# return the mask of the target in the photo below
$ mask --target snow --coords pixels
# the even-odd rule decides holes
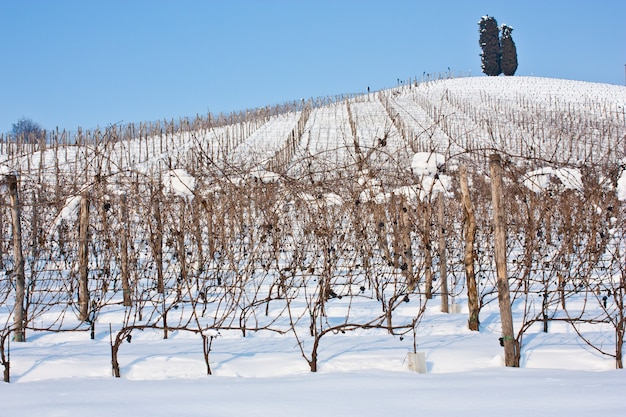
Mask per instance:
[[[232,160],[238,163],[244,161],[251,166],[256,166],[270,159],[281,147],[300,116],[300,112],[290,112],[285,115],[274,117],[253,133],[242,143],[235,149],[232,155]]]
[[[66,201],[58,216],[54,223],[54,226],[58,226],[64,221],[70,223],[75,222],[78,217],[80,204],[81,196],[70,196]]]
[[[155,331],[140,332],[121,348],[122,378],[113,378],[110,373],[110,349],[107,316],[97,324],[95,340],[90,340],[87,332],[58,334],[32,333],[25,343],[11,343],[12,384],[0,384],[0,398],[3,416],[145,415],[156,417],[178,415],[226,415],[230,416],[281,415],[316,416],[320,414],[355,416],[399,415],[407,413],[480,416],[491,415],[526,416],[534,410],[553,417],[579,415],[621,416],[626,410],[623,395],[626,384],[623,371],[612,370],[612,362],[576,341],[576,336],[557,326],[550,333],[532,332],[524,348],[522,367],[516,369],[503,367],[503,352],[497,341],[499,324],[496,305],[483,311],[484,331],[472,332],[466,329],[467,314],[441,314],[435,300],[417,331],[418,350],[426,353],[427,374],[409,372],[406,356],[414,341],[376,332],[332,335],[322,341],[320,372],[311,374],[289,335],[277,335],[258,332],[242,337],[240,333],[222,330],[215,340],[211,358],[214,375],[205,375],[200,337],[174,331],[166,341]]]
[[[193,198],[195,186],[195,178],[189,174],[185,169],[176,169],[170,170],[164,173],[163,178],[164,194],[173,194],[185,198]]]
[[[439,193],[445,193],[450,189],[451,179],[443,173],[446,162],[445,155],[432,152],[416,152],[411,159],[411,170],[418,182],[415,186],[407,186],[396,188],[393,193],[397,195],[402,195],[408,198],[416,198],[422,201],[430,197],[434,197]]]
[[[526,173],[523,182],[524,185],[531,190],[537,193],[544,191],[552,185],[562,189],[582,191],[582,175],[579,170],[571,168],[564,168],[556,169],[549,167],[545,167]],[[558,182],[558,184],[553,184],[554,180]]]
[[[547,334],[537,322],[524,333],[520,368],[506,368],[498,340],[502,329],[496,301],[487,302],[481,311],[481,331],[468,331],[467,299],[458,288],[453,302],[461,307],[460,313],[441,314],[440,297],[428,300],[413,299],[397,308],[395,320],[409,323],[424,302],[427,306],[414,334],[392,335],[382,329],[329,333],[321,339],[318,373],[311,373],[292,332],[250,331],[244,336],[240,330],[206,328],[203,333],[212,340],[210,363],[213,375],[207,375],[201,336],[191,332],[171,331],[166,340],[161,331],[150,329],[133,332],[131,341],[120,345],[121,378],[111,377],[111,340],[124,323],[126,312],[120,303],[108,305],[96,318],[94,339],[75,319],[70,306],[62,324],[69,329],[75,324],[80,331],[28,331],[26,343],[10,342],[11,384],[0,383],[0,415],[74,416],[147,415],[152,417],[191,416],[383,416],[407,415],[526,416],[532,413],[554,417],[583,415],[622,416],[626,414],[624,370],[615,370],[615,360],[591,348],[566,322],[551,322]],[[322,181],[317,173],[354,162],[354,135],[364,155],[379,162],[399,161],[408,175],[407,185],[385,189],[374,173],[364,169],[355,176],[361,201],[385,202],[391,194],[419,200],[450,189],[450,179],[443,171],[448,155],[465,149],[452,140],[471,132],[479,141],[491,134],[508,139],[511,125],[524,134],[519,146],[529,152],[550,134],[525,125],[517,110],[524,108],[535,118],[551,117],[546,110],[567,102],[576,116],[585,117],[601,107],[623,117],[626,88],[528,77],[486,77],[430,83],[399,89],[386,103],[403,120],[405,133],[429,132],[428,145],[439,152],[413,152],[385,112],[386,106],[373,95],[350,104],[350,113],[357,125],[352,133],[348,108],[344,102],[313,108],[286,176],[310,173],[314,180]],[[145,145],[143,160],[140,141],[116,144],[107,151],[114,164],[106,167],[162,177],[163,193],[190,200],[198,193],[200,180],[183,168],[163,169],[164,161],[176,160],[199,144],[192,134],[176,134],[171,136],[171,153],[153,151]],[[293,112],[276,118],[236,140],[229,161],[244,160],[250,171],[237,184],[244,185],[251,178],[263,183],[280,183],[281,175],[266,170],[262,166],[283,148],[301,113]],[[53,166],[57,160],[59,171],[75,174],[73,160],[87,157],[70,146],[63,155],[50,149],[27,155],[0,155],[0,172],[23,172],[26,166]],[[582,175],[577,169],[546,166],[527,172],[522,181],[531,191],[542,192],[548,188],[582,190]],[[327,303],[328,323],[343,323],[348,315],[354,322],[367,322],[381,307],[374,297],[362,296],[349,301],[334,299]],[[324,212],[346,203],[340,195],[328,190],[296,193],[295,198]],[[613,333],[608,327],[578,330],[610,352]],[[69,196],[53,223],[76,221],[80,196]],[[426,355],[426,374],[409,371],[407,355],[415,347]],[[235,127],[220,127],[206,134],[207,138],[234,137]],[[616,192],[621,201],[626,201],[626,173],[618,176]],[[522,323],[522,299],[514,302],[514,324]],[[203,149],[216,159],[228,151],[218,146]],[[9,324],[10,309],[3,303],[0,318]],[[310,154],[319,157],[310,167],[305,164]],[[383,153],[377,149],[384,137],[387,142]],[[623,131],[619,119],[612,128]]]
[[[418,177],[428,176],[433,177],[440,172],[445,163],[445,156],[441,154],[430,152],[419,152],[415,153],[411,161],[411,168],[414,175]]]
[[[342,205],[344,202],[340,196],[335,193],[322,193],[316,196],[304,192],[298,193],[298,198],[310,205],[310,206],[315,207],[327,206]]]
[[[279,174],[264,170],[260,168],[253,169],[250,174],[250,177],[262,182],[263,183],[273,183],[277,182],[280,178]]]
[[[553,417],[590,415],[613,416],[623,415],[623,376],[620,372],[591,373],[501,369],[497,372],[481,371],[458,374],[430,375],[399,374],[375,371],[368,371],[346,374],[301,375],[274,379],[222,377],[193,380],[177,379],[158,382],[103,379],[57,381],[7,385],[0,388],[3,415],[72,416],[88,415],[93,416],[229,416],[233,417],[266,416],[382,416],[407,415],[528,416],[536,413]]]
[[[618,198],[621,201],[626,201],[626,170],[622,170],[617,182],[617,188],[616,190]]]

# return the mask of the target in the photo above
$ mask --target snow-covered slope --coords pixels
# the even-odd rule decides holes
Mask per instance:
[[[333,100],[304,102],[272,112],[248,112],[230,124],[206,120],[163,127],[89,132],[60,144],[1,144],[0,173],[18,175],[22,211],[28,311],[26,343],[11,342],[15,296],[11,211],[7,203],[0,212],[0,335],[12,384],[0,384],[0,415],[231,415],[387,415],[421,413],[522,416],[537,410],[555,416],[599,414],[612,417],[624,415],[624,371],[616,371],[616,326],[624,317],[623,269],[625,176],[603,171],[605,165],[619,170],[625,154],[626,87],[531,77],[478,77],[434,81]],[[520,369],[505,368],[493,264],[491,211],[484,163],[493,151],[506,155],[518,171],[506,179],[521,186],[514,202],[528,217],[509,223],[513,235],[508,253],[513,295],[512,314],[521,346]],[[480,332],[468,330],[468,300],[464,264],[463,207],[459,204],[457,167],[467,162],[479,225],[475,258],[481,303]],[[87,268],[91,297],[89,321],[78,320],[79,238],[80,204],[90,198]],[[589,183],[585,166],[599,168],[599,192],[584,194]],[[423,353],[425,374],[409,371],[408,353]],[[435,194],[446,199],[443,225],[435,214]],[[425,295],[426,269],[434,279],[433,299]],[[447,255],[447,276],[438,268],[442,253]],[[9,203],[9,187],[0,187],[1,197]],[[448,301],[444,303],[442,277],[448,286]],[[122,380],[112,378],[116,362]],[[159,274],[164,279],[164,291],[158,290]],[[131,305],[122,305],[126,294],[131,294]]]
[[[313,107],[287,161],[280,166],[295,176],[308,172],[330,171],[356,165],[360,158],[389,170],[406,167],[414,151],[435,151],[451,157],[484,153],[485,149],[496,150],[515,156],[546,159],[573,164],[597,162],[605,158],[623,158],[626,129],[626,87],[569,80],[532,77],[471,77],[410,84],[380,92],[350,97],[320,105],[312,101],[306,106]],[[233,125],[206,127],[194,130],[195,123],[185,123],[178,131],[160,128],[160,135],[151,134],[147,128],[130,141],[108,141],[107,132],[90,132],[99,143],[86,143],[85,148],[66,146],[60,153],[56,148],[38,152],[39,146],[26,146],[14,151],[14,145],[5,144],[0,155],[0,166],[4,172],[27,171],[43,165],[48,168],[56,164],[62,170],[77,172],[100,154],[106,155],[105,170],[112,172],[143,168],[147,173],[152,167],[173,168],[172,163],[180,165],[199,149],[215,162],[249,169],[253,166],[265,166],[285,146],[301,115],[302,108],[286,106],[281,113],[270,117],[259,112],[249,112]],[[82,143],[77,139],[69,143]]]

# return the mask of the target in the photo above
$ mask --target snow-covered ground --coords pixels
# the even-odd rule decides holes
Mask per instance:
[[[390,334],[383,328],[330,331],[320,339],[318,372],[312,373],[300,349],[310,355],[306,309],[307,291],[289,307],[302,314],[291,327],[280,298],[268,300],[269,318],[263,316],[261,306],[250,310],[257,316],[248,319],[264,325],[275,311],[280,319],[265,330],[243,332],[239,329],[212,332],[209,314],[202,316],[212,337],[209,361],[212,373],[208,376],[200,334],[188,331],[170,331],[166,340],[162,330],[138,329],[119,346],[120,379],[112,376],[111,343],[122,326],[137,323],[121,305],[119,288],[97,315],[93,341],[88,327],[79,323],[68,304],[40,312],[31,327],[66,329],[77,327],[80,331],[27,331],[25,343],[6,341],[5,350],[9,354],[11,384],[0,383],[0,416],[34,415],[41,416],[283,416],[394,416],[404,414],[490,416],[526,416],[531,413],[553,417],[598,415],[606,417],[626,416],[625,371],[615,369],[615,360],[594,348],[614,354],[614,329],[606,323],[577,328],[594,346],[589,346],[566,320],[549,322],[546,333],[540,321],[527,328],[522,339],[520,368],[504,367],[500,319],[495,295],[485,296],[479,333],[468,330],[467,298],[461,281],[450,291],[460,312],[442,313],[438,294],[430,301],[415,293],[393,311],[397,326],[409,322],[426,306],[415,330]],[[284,175],[293,179],[333,172],[333,167],[352,167],[357,182],[376,199],[387,198],[374,178],[363,179],[352,166],[367,158],[377,164],[397,164],[402,172],[423,181],[434,177],[447,190],[448,176],[438,173],[439,160],[482,146],[502,148],[525,155],[534,155],[533,144],[550,154],[576,131],[580,147],[558,156],[575,163],[590,150],[597,157],[625,132],[626,87],[527,77],[482,77],[439,81],[406,86],[312,109]],[[189,155],[201,148],[219,164],[220,158],[249,167],[267,163],[284,147],[300,120],[300,111],[270,117],[264,125],[244,124],[193,133],[188,132],[82,148],[74,146],[19,155],[0,155],[0,173],[19,172],[27,185],[59,172],[76,177],[74,194],[84,189],[79,172],[91,175],[103,153],[103,169],[112,184],[125,174],[159,175],[166,195],[178,195],[191,201],[204,184],[184,168]],[[383,313],[374,293],[326,300],[324,329],[345,322],[366,323]],[[556,182],[571,190],[580,190],[580,172],[572,168],[536,167],[520,180],[537,194]],[[80,198],[68,195],[67,203],[51,221],[75,219]],[[249,274],[261,283],[253,299],[272,292],[274,274]],[[606,310],[593,297],[577,299],[575,294],[567,303],[580,303],[600,317]],[[410,371],[408,354],[415,349],[425,356],[425,372]],[[516,332],[523,321],[524,298],[515,299],[513,307]],[[11,306],[4,299],[0,315],[6,331],[11,324]],[[623,203],[626,198],[626,175],[620,176],[615,190]],[[442,153],[430,161],[413,157],[419,151]],[[326,193],[334,204],[341,204],[341,195]],[[2,281],[4,293],[11,294],[8,277]],[[610,155],[620,156],[623,146]],[[214,324],[224,325],[216,314]],[[59,320],[54,309],[63,309]],[[394,276],[387,268],[381,275]]]
[[[155,382],[105,379],[73,379],[8,385],[1,388],[3,416],[31,415],[44,416],[164,416],[229,416],[233,417],[266,416],[374,416],[389,415],[497,416],[524,417],[532,414],[559,417],[600,415],[610,417],[624,416],[625,407],[623,401],[624,383],[623,372],[594,373],[563,371],[497,369],[492,371],[477,371],[457,374],[425,375],[371,371],[335,374],[302,375],[270,379],[219,377],[196,380],[174,379]]]
[[[567,326],[552,325],[548,334],[538,328],[526,337],[520,369],[503,367],[503,351],[498,342],[499,316],[495,305],[490,305],[482,314],[484,328],[480,333],[466,330],[467,314],[442,314],[435,298],[418,330],[417,338],[418,350],[426,353],[427,374],[409,371],[406,355],[412,348],[412,337],[399,338],[380,332],[347,333],[326,336],[322,341],[319,373],[310,373],[291,336],[258,332],[242,337],[241,332],[223,332],[214,341],[211,356],[212,375],[207,375],[202,356],[202,342],[197,335],[173,332],[166,341],[158,331],[139,332],[120,348],[121,378],[112,378],[108,321],[116,316],[102,316],[97,325],[95,339],[91,340],[88,332],[29,334],[27,343],[11,343],[12,384],[0,384],[1,415],[76,416],[144,415],[149,416],[316,416],[322,414],[344,416],[373,416],[415,413],[421,415],[526,416],[530,413],[554,416],[623,416],[626,411],[624,370],[614,370],[613,360],[601,356],[585,346]]]

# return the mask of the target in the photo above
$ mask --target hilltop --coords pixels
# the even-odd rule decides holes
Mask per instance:
[[[459,155],[480,155],[492,150],[529,159],[538,158],[571,164],[591,163],[620,157],[624,149],[626,87],[576,81],[530,77],[474,77],[408,83],[402,86],[373,93],[303,100],[223,115],[199,116],[195,118],[122,126],[87,131],[54,133],[52,143],[97,145],[96,151],[105,153],[117,169],[144,169],[164,160],[170,165],[180,163],[199,151],[224,167],[243,170],[256,169],[276,171],[297,177],[328,168],[354,166],[360,158],[378,158],[382,168],[392,170],[406,165],[415,151],[430,151],[445,154],[449,159]],[[38,149],[40,145],[23,147],[19,150],[7,143],[2,154],[4,170],[19,170],[25,160],[14,156]],[[74,147],[70,146],[68,158],[72,159]],[[36,153],[29,163],[38,164]]]

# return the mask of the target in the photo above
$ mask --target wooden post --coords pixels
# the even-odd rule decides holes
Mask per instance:
[[[425,203],[424,209],[423,226],[422,234],[423,238],[424,254],[424,265],[425,287],[425,295],[426,299],[432,299],[433,278],[432,269],[432,257],[431,230],[431,226],[432,204],[429,198]]]
[[[503,202],[502,179],[502,171],[501,158],[497,153],[490,156],[490,168],[492,191],[492,197],[494,224],[495,260],[497,276],[497,282],[499,306],[502,326],[502,332],[505,354],[505,365],[509,367],[518,367],[519,363],[517,359],[517,343],[514,337],[511,304],[507,272],[506,249],[506,227],[504,207]]]
[[[203,250],[203,243],[202,228],[200,220],[201,203],[199,196],[191,201],[192,209],[193,232],[195,237],[196,251],[194,264],[196,288],[200,288],[199,283],[198,277],[203,270],[204,255]]]
[[[183,287],[188,285],[187,278],[188,280],[188,268],[186,258],[185,235],[185,228],[186,214],[185,209],[186,201],[181,198],[180,215],[180,228],[177,232],[176,241],[176,249],[178,257],[178,261],[180,266],[180,275],[177,281],[177,291],[176,302],[182,301],[183,296]]]
[[[89,217],[89,198],[86,192],[82,194],[80,205],[79,236],[79,283],[78,294],[79,318],[81,321],[85,321],[89,319],[89,301],[88,276],[88,239]]]
[[[7,253],[8,251],[8,243],[5,239],[0,239],[0,253]],[[5,230],[4,223],[5,222],[4,217],[4,213],[0,211],[0,231],[4,231]],[[0,256],[0,269],[5,270],[6,270],[6,267],[4,262],[1,258]]]
[[[413,292],[417,284],[414,273],[413,258],[411,235],[412,223],[410,216],[410,208],[409,201],[401,196],[400,199],[399,234],[402,262],[401,268],[406,277],[408,290]]]
[[[449,312],[448,301],[448,291],[447,272],[446,245],[444,219],[444,197],[442,192],[438,192],[438,212],[439,234],[439,252],[441,291],[441,310],[444,314]]]
[[[388,262],[394,262],[394,256],[391,252],[387,236],[387,229],[389,226],[386,217],[385,209],[383,205],[376,204],[368,203],[368,207],[371,207],[376,229],[377,242],[380,250],[384,252],[384,256]],[[409,284],[409,291],[413,291],[415,287],[414,283]]]
[[[17,342],[25,342],[25,328],[24,330],[25,318],[24,299],[25,291],[24,261],[22,247],[21,218],[20,208],[18,194],[17,179],[17,175],[7,175],[6,180],[9,188],[13,235],[14,269],[15,285],[16,291],[15,300],[14,323],[14,340]]]
[[[468,300],[468,308],[469,312],[468,327],[470,330],[479,331],[479,315],[480,309],[474,265],[474,245],[476,230],[476,220],[470,198],[467,174],[467,167],[463,164],[460,168],[460,185],[462,197],[462,202],[464,214],[465,230],[465,237],[464,260]]]
[[[122,227],[120,239],[121,247],[121,276],[123,296],[123,305],[127,307],[132,306],[130,283],[129,261],[128,250],[128,212],[126,202],[126,195],[124,194],[120,196],[121,219],[120,219]]]
[[[163,243],[163,225],[161,217],[159,195],[157,194],[153,196],[152,205],[152,211],[154,218],[154,229],[152,233],[151,247],[152,247],[153,254],[157,269],[157,289],[158,293],[163,294],[165,293],[164,287],[162,247]]]

